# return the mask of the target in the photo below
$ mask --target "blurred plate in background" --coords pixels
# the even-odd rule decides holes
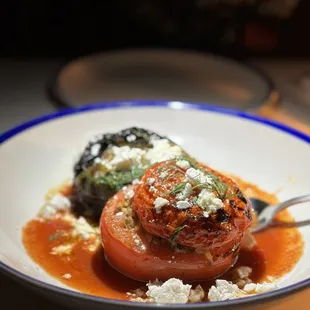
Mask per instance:
[[[255,69],[243,63],[217,56],[193,52],[155,49],[156,50],[126,50],[92,55],[75,60],[65,65],[58,73],[50,88],[50,93],[57,102],[64,106],[78,106],[90,103],[124,100],[143,99],[161,99],[211,103],[217,105],[245,110],[258,107],[267,101],[272,91],[272,84],[268,78]]]

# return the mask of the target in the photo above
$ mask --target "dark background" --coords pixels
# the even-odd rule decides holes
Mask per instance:
[[[238,58],[245,58],[250,56],[305,57],[310,55],[310,0],[300,1],[297,7],[289,17],[284,18],[271,15],[264,16],[258,13],[257,6],[232,6],[219,4],[220,1],[212,1],[207,5],[198,0],[123,0],[89,1],[70,1],[32,0],[22,1],[15,0],[1,2],[0,19],[1,39],[0,56],[24,58],[51,58],[64,57],[71,58],[95,52],[122,48],[137,47],[159,47],[182,48],[214,52]]]

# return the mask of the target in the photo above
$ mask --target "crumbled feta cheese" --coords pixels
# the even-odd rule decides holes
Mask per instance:
[[[218,279],[217,281],[216,279],[216,286],[212,286],[209,291],[208,293],[208,297],[209,301],[221,301],[243,297],[246,295],[243,291],[239,289],[237,285],[227,281]]]
[[[132,134],[131,134],[127,136],[126,139],[128,142],[132,142],[136,140],[136,136]]]
[[[93,156],[97,156],[99,152],[101,147],[100,144],[97,143],[97,144],[92,145],[92,146],[90,150],[90,154]]]
[[[94,163],[96,164],[100,164],[101,162],[101,158],[97,157],[94,159]]]
[[[176,165],[182,169],[187,169],[191,167],[189,162],[186,160],[178,160],[176,163]]]
[[[52,219],[57,213],[56,209],[53,207],[47,204],[45,204],[41,209],[39,213],[39,216],[45,219]]]
[[[178,303],[187,303],[190,295],[191,285],[184,285],[180,279],[172,278],[163,283],[159,282],[147,283],[148,290],[146,293],[147,297],[152,298],[155,303],[169,303],[173,304]]]
[[[181,210],[190,208],[191,206],[191,204],[187,201],[178,201],[176,206],[177,208],[177,209]]]
[[[128,200],[132,199],[134,196],[134,192],[132,189],[128,191],[125,195],[125,199]]]
[[[201,170],[193,168],[188,168],[190,169],[187,169],[185,174],[186,178],[188,181],[197,182],[203,184],[211,184],[213,179],[203,173]]]
[[[168,172],[167,171],[163,171],[162,173],[161,171],[160,177],[161,179],[165,179],[168,175]]]
[[[154,184],[155,180],[155,178],[148,178],[147,180],[147,184],[150,186]]]
[[[69,213],[66,213],[61,216],[61,220],[65,221],[73,226],[77,219],[76,218],[73,214]]]
[[[46,219],[50,219],[54,217],[59,210],[66,210],[70,208],[71,207],[71,203],[69,199],[63,195],[59,193],[53,195],[44,205],[39,212],[39,216],[44,218]]]
[[[186,183],[184,188],[178,195],[177,193],[176,199],[179,200],[186,200],[184,199],[189,198],[192,192],[192,187],[190,183]]]
[[[93,252],[97,251],[97,250],[101,243],[100,238],[96,238],[93,243],[92,243],[88,245],[87,245],[86,249],[91,252]]]
[[[248,250],[249,250],[253,249],[256,245],[257,243],[255,237],[253,235],[251,230],[249,228],[244,234],[241,244],[241,248]]]
[[[132,181],[132,185],[136,185],[141,183],[142,182],[138,179],[136,179]]]
[[[118,212],[114,215],[118,216],[122,216],[123,214],[123,212]]]
[[[277,289],[276,283],[267,283],[265,282],[261,284],[257,283],[258,284],[252,283],[246,284],[242,290],[237,285],[232,283],[225,280],[216,280],[216,286],[211,287],[208,293],[208,297],[210,301],[220,301],[224,300],[240,298],[268,292]]]
[[[157,197],[154,202],[154,206],[156,210],[156,213],[161,213],[161,208],[166,205],[170,203],[169,202],[168,200],[161,197]]]
[[[177,157],[181,155],[182,154],[182,150],[179,146],[173,145],[170,144],[169,140],[165,139],[162,139],[158,140],[153,140],[152,143],[153,144],[153,148],[149,149],[145,157],[148,161],[152,164],[163,161],[172,159]]]
[[[132,291],[127,293],[128,296],[137,297],[145,297],[145,292],[146,294],[144,287],[142,288],[140,288],[133,290]]]
[[[63,210],[68,209],[71,207],[71,203],[69,199],[63,195],[59,193],[58,193],[53,196],[52,197],[47,203],[48,205],[52,206],[57,210]]]
[[[105,166],[106,168],[110,170],[115,169],[120,169],[127,168],[132,165],[138,166],[141,165],[144,156],[145,156],[146,152],[145,150],[138,148],[131,148],[128,146],[123,146],[119,147],[114,145],[111,149],[112,155],[113,155],[112,159],[102,159],[101,164]]]
[[[209,214],[216,212],[219,209],[225,208],[223,203],[220,199],[215,197],[215,195],[211,192],[210,192],[205,189],[204,189],[199,193],[198,198],[196,204]]]
[[[73,224],[72,236],[75,237],[79,236],[83,238],[82,239],[86,240],[90,238],[91,235],[96,235],[97,233],[95,229],[90,225],[88,223],[84,217],[79,217]]]
[[[249,278],[252,272],[252,268],[251,268],[247,266],[239,266],[241,267],[234,268],[232,271],[232,282],[242,289],[244,288],[246,284],[252,283],[252,280]]]
[[[260,283],[255,284],[255,283],[246,284],[243,289],[246,293],[251,294],[260,294],[272,291],[277,289],[278,288],[276,283],[270,283],[264,282],[260,284]]]
[[[205,293],[203,289],[199,284],[195,289],[192,289],[191,288],[189,297],[188,302],[195,303],[195,302],[199,302],[203,301],[204,297],[205,297]]]
[[[149,191],[155,193],[157,192],[157,190],[154,186],[150,186]]]
[[[209,212],[205,211],[203,211],[203,216],[207,218],[209,217]]]
[[[67,279],[67,280],[72,278],[72,275],[68,273],[67,273],[63,275],[62,274],[62,278]]]
[[[244,279],[249,277],[252,272],[252,268],[251,268],[247,266],[242,266],[235,268],[233,271],[233,275],[235,278]]]
[[[69,255],[71,253],[73,246],[73,244],[63,244],[65,245],[60,245],[52,248],[52,250],[50,254],[55,255]]]

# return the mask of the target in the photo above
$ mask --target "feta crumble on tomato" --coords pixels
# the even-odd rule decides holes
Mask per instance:
[[[217,198],[213,193],[208,191],[205,189],[204,189],[199,193],[198,197],[197,202],[196,202],[198,206],[202,208],[204,211],[204,216],[206,217],[210,216],[208,215],[214,213],[218,210],[224,208],[224,205],[221,199]]]
[[[212,183],[212,179],[208,176],[204,174],[201,170],[193,168],[190,168],[186,170],[185,174],[186,178],[188,181],[197,182],[201,184],[210,184]]]
[[[155,178],[148,178],[147,180],[147,184],[150,186],[152,186],[154,184],[155,180]]]
[[[192,185],[190,183],[186,183],[184,188],[178,195],[177,193],[176,199],[179,200],[184,200],[190,197],[190,196],[192,192]]]
[[[127,200],[131,200],[134,196],[134,192],[132,189],[128,191],[125,195],[125,199]]]
[[[176,165],[182,169],[189,169],[191,167],[189,162],[186,160],[178,160],[176,163]]]
[[[161,208],[166,205],[170,203],[169,202],[167,199],[161,197],[157,197],[154,202],[154,207],[157,213],[161,213]]]
[[[177,209],[182,210],[187,209],[191,207],[191,203],[190,203],[187,201],[178,201],[176,205]]]

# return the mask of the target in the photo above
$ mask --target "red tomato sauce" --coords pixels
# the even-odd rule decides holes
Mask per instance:
[[[35,219],[26,224],[23,230],[23,243],[25,248],[32,259],[48,273],[68,286],[84,293],[109,298],[128,300],[126,293],[145,285],[145,284],[128,278],[111,267],[106,260],[104,255],[104,251],[100,245],[97,251],[91,252],[85,248],[88,241],[81,241],[75,246],[70,254],[61,256],[51,254],[52,248],[66,241],[64,237],[52,239],[51,236],[60,230],[65,231],[70,229],[68,224],[60,220],[39,221]],[[269,277],[280,277],[292,270],[303,253],[303,242],[302,237],[297,228],[272,227],[265,231],[254,234],[258,244],[252,251],[241,251],[237,262],[235,266],[250,266],[253,270],[250,278],[254,282],[264,281]],[[277,202],[276,196],[265,192],[253,185],[242,181],[239,178],[233,177],[240,187],[244,194],[250,197],[258,197],[272,204]],[[294,221],[292,217],[286,209],[279,214],[277,219],[281,221],[290,222]],[[215,281],[199,283],[207,290]],[[230,272],[228,272],[220,278],[231,280]],[[71,189],[65,188],[62,193],[69,193]],[[66,274],[72,275],[69,279],[62,277]]]

